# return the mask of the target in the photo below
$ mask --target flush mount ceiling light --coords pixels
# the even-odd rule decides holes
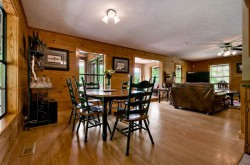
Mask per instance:
[[[116,15],[116,11],[112,9],[108,9],[110,10],[107,10],[106,14],[103,18],[102,21],[106,23],[107,24],[109,20],[110,19],[114,19],[114,22],[115,24],[119,22],[120,20]]]

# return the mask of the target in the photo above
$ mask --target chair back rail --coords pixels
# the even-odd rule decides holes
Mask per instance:
[[[74,80],[75,78],[75,83],[76,87],[79,97],[79,99],[81,103],[81,108],[82,108],[89,111],[90,110],[89,106],[90,107],[88,102],[88,98],[86,94],[86,89],[85,82],[82,77],[82,83],[80,83],[75,77]]]
[[[99,82],[85,82],[85,85],[86,89],[100,89],[100,85]],[[83,81],[83,76],[82,79]]]
[[[148,81],[144,81],[137,83],[133,83],[132,76],[130,76],[130,83],[128,99],[128,105],[126,109],[126,115],[127,119],[129,119],[129,115],[132,114],[145,114],[147,115],[150,104],[152,94],[154,86],[155,80],[155,76],[154,78],[152,83],[151,83]],[[131,110],[131,107],[136,107],[135,109]]]
[[[74,90],[71,79],[70,78],[66,78],[66,82],[68,87],[69,92],[71,101],[72,102],[72,106],[75,106],[75,108],[78,104],[76,100]]]

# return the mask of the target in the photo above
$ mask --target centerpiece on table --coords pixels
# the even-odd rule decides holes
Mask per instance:
[[[116,72],[114,70],[110,68],[110,69],[105,70],[104,74],[106,79],[106,89],[111,89],[111,82],[112,74]]]

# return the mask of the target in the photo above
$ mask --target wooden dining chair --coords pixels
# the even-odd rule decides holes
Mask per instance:
[[[114,108],[118,111],[123,111],[126,107],[127,103],[127,99],[115,99],[111,101],[109,107],[109,113],[107,114],[111,114],[111,109]],[[129,82],[126,82],[122,81],[121,86],[121,90],[128,90],[129,88]],[[118,106],[115,107],[113,106],[114,104]]]
[[[90,105],[89,101],[89,98],[86,93],[86,82],[85,82],[82,77],[82,83],[78,83],[80,82],[75,79],[75,83],[77,87],[77,90],[79,94],[79,98],[81,105],[81,111],[78,125],[77,130],[78,133],[80,126],[82,122],[85,127],[85,142],[87,142],[88,127],[89,128],[99,126],[103,125],[102,124],[102,122],[100,119],[100,114],[103,113],[103,109],[102,106]],[[110,133],[111,131],[109,125],[108,126]],[[86,126],[85,124],[86,121]]]
[[[117,125],[119,121],[123,122],[128,123],[128,130],[125,130],[125,132],[122,131],[125,129],[118,129],[122,132],[121,133],[127,136],[126,155],[128,156],[129,154],[130,140],[130,135],[132,131],[135,131],[139,129],[143,129],[147,131],[152,144],[154,144],[154,142],[148,126],[147,120],[148,118],[148,111],[150,104],[151,99],[154,85],[155,81],[155,77],[152,83],[148,81],[143,81],[136,84],[134,84],[132,80],[132,76],[130,76],[130,83],[128,99],[127,107],[126,107],[125,111],[122,111],[114,112],[114,117],[115,115],[116,119],[112,132],[110,140],[111,139],[112,141],[116,128],[117,130]],[[141,125],[143,120],[145,126]],[[135,89],[141,89],[139,90],[133,90]]]
[[[100,89],[100,85],[99,82],[86,82],[86,89]],[[90,98],[89,103],[97,104],[99,107],[100,103],[100,100],[98,99],[91,99]],[[82,78],[83,80],[83,77]]]
[[[80,116],[78,112],[79,109],[81,109],[81,104],[77,102],[75,95],[74,89],[72,83],[72,82],[70,78],[67,78],[66,81],[68,87],[70,98],[72,104],[72,108],[71,113],[68,124],[70,124],[73,116],[73,125],[72,129],[74,132],[75,123],[77,118],[80,118]]]

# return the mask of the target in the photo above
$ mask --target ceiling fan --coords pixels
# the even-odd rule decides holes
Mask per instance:
[[[219,56],[226,56],[224,57],[231,55],[235,55],[240,51],[242,51],[242,44],[236,44],[234,43],[239,43],[239,41],[235,42],[237,41],[233,41],[231,42],[227,42],[219,45],[219,47],[223,49],[223,50],[216,54]]]

